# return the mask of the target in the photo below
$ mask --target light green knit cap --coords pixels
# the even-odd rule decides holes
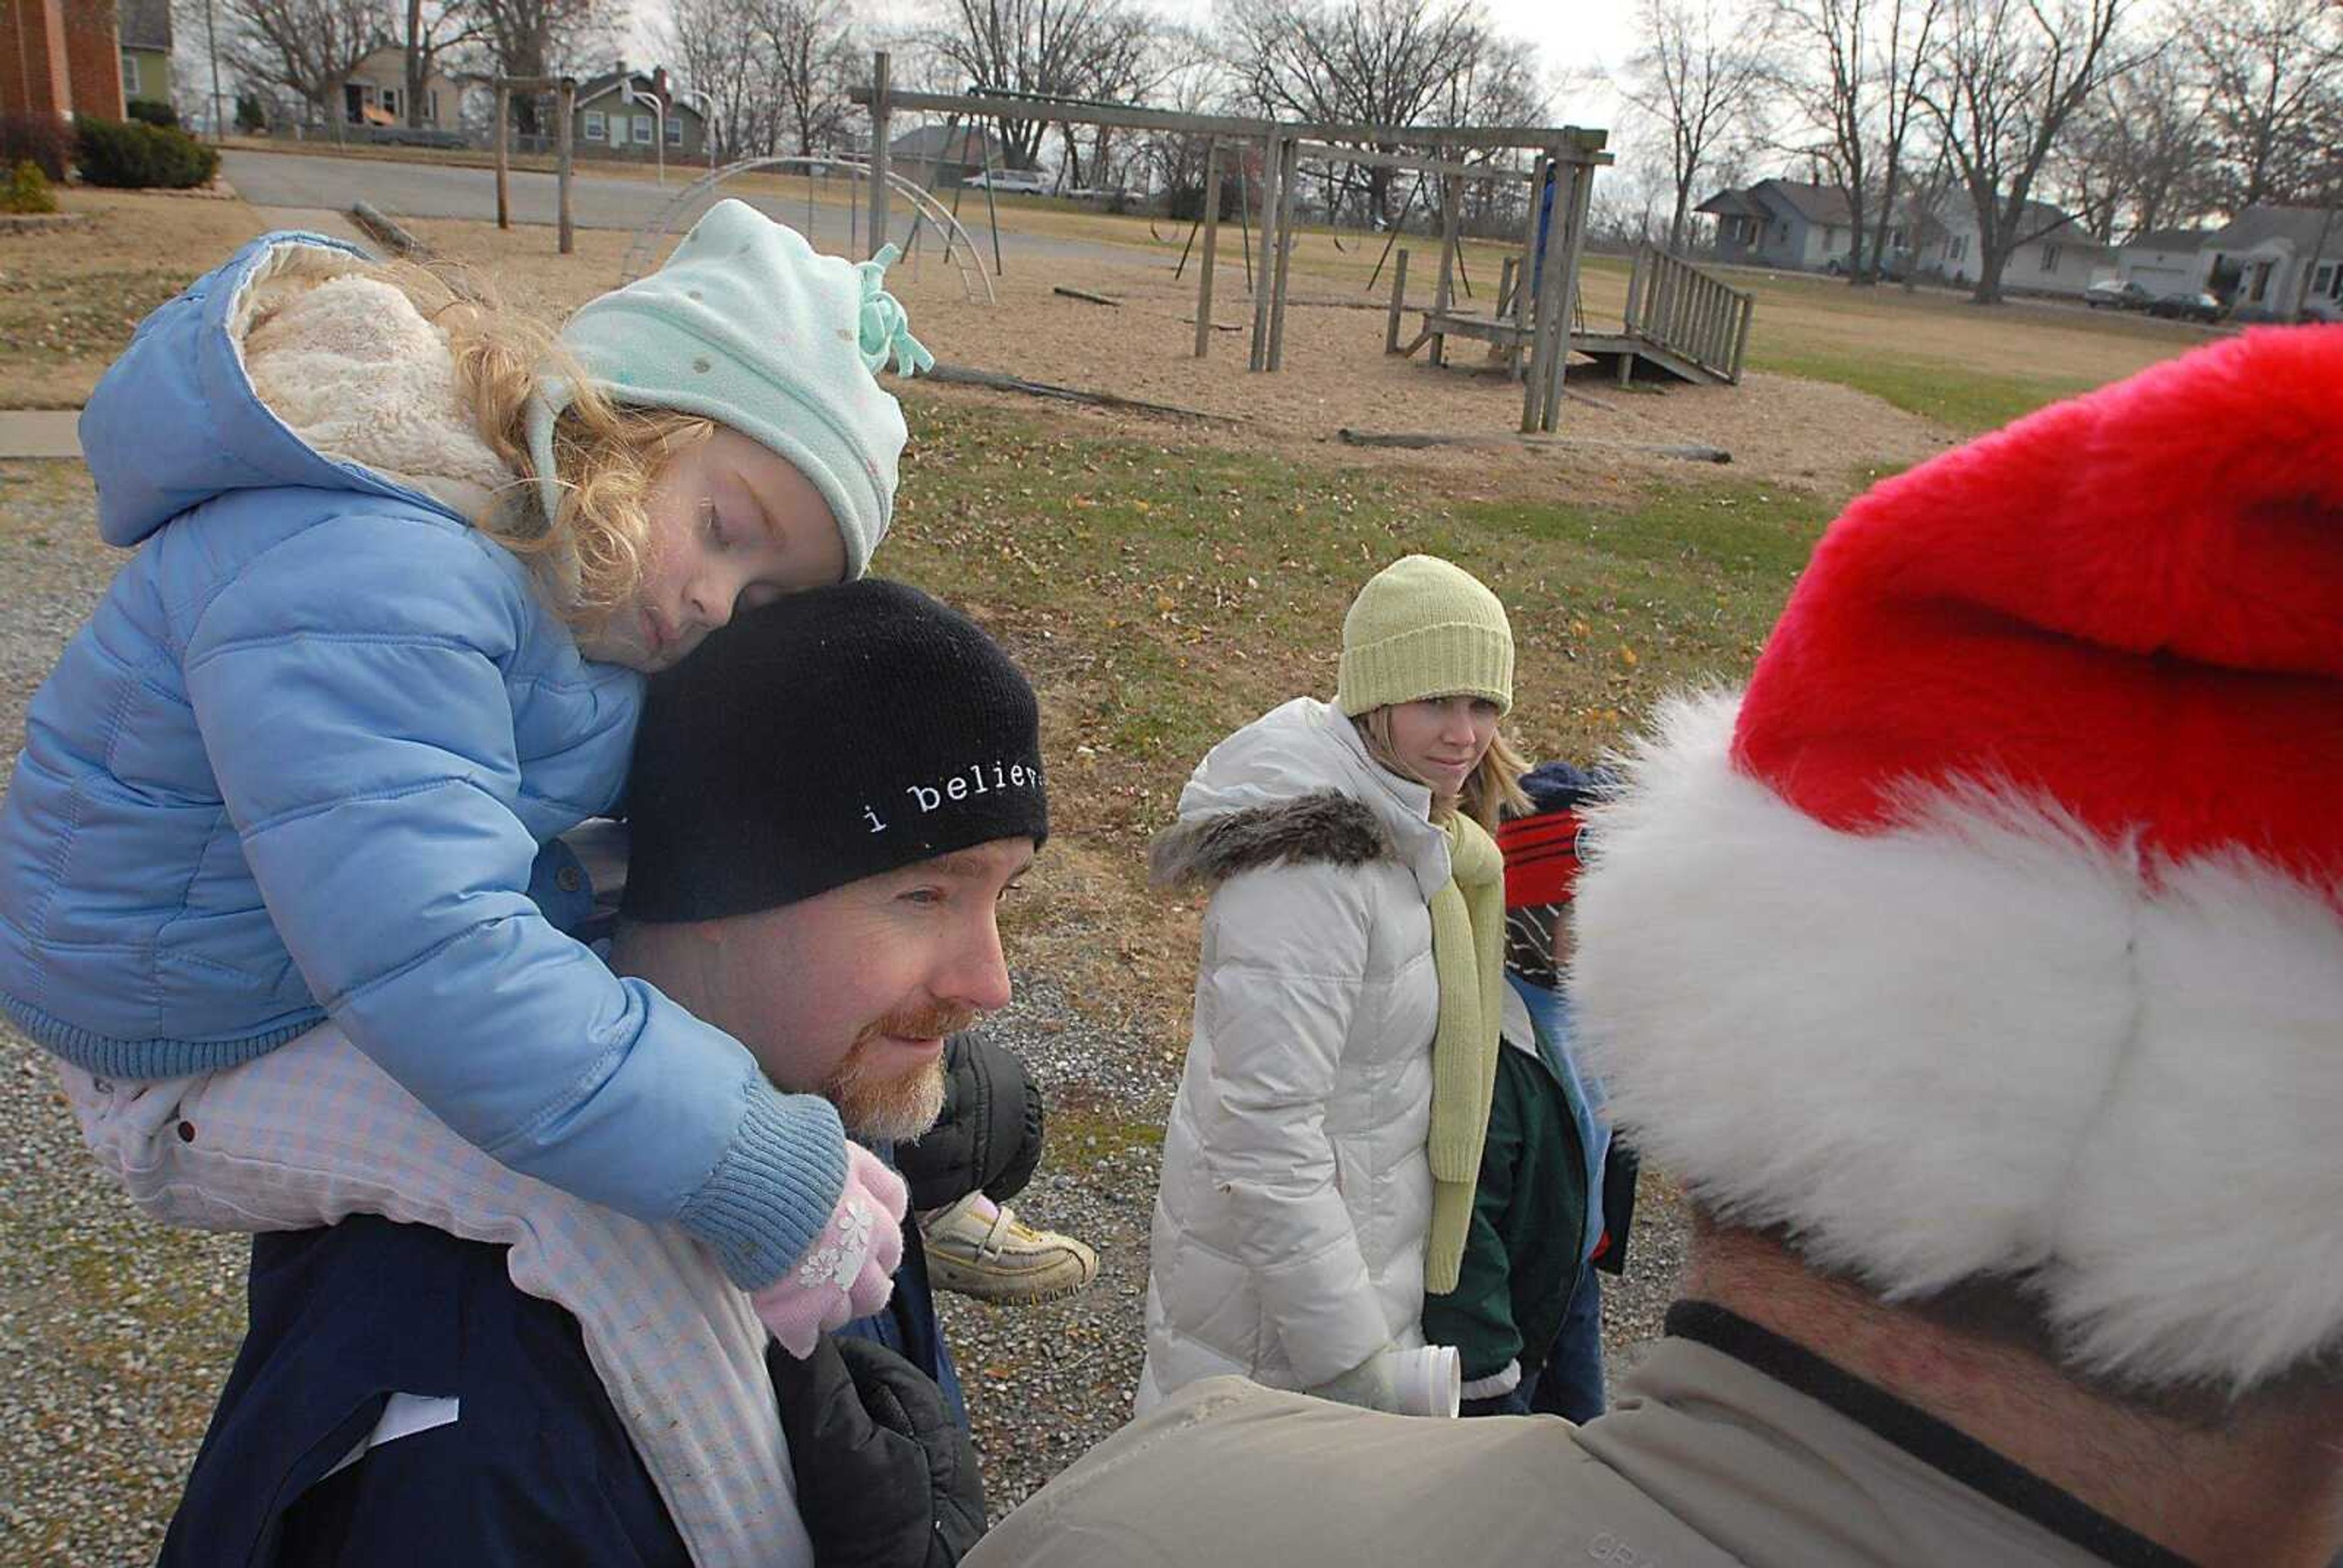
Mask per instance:
[[[1337,704],[1346,716],[1355,717],[1375,708],[1427,699],[1463,695],[1490,699],[1505,711],[1511,708],[1514,649],[1506,612],[1493,593],[1468,572],[1437,557],[1415,555],[1400,558],[1364,585],[1345,616],[1338,682]]]
[[[889,526],[906,427],[897,400],[878,384],[878,373],[891,358],[905,375],[932,366],[934,357],[910,335],[901,307],[880,285],[893,246],[860,265],[818,253],[801,235],[739,200],[726,199],[703,215],[659,270],[581,306],[563,327],[559,339],[592,381],[615,402],[701,416],[750,437],[798,467],[823,496],[844,539],[848,578],[860,577]],[[556,516],[561,488],[554,469],[553,423],[572,395],[566,382],[549,377],[528,407],[527,434],[545,517]]]

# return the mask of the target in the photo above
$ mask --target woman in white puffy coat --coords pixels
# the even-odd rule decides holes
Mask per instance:
[[[1470,1126],[1462,1195],[1467,1211],[1486,1112],[1486,1073],[1448,1052],[1453,1037],[1493,1061],[1502,930],[1501,868],[1484,829],[1518,798],[1519,760],[1497,731],[1511,699],[1513,645],[1503,609],[1486,588],[1450,563],[1420,555],[1396,562],[1365,586],[1346,618],[1337,702],[1295,699],[1215,746],[1182,792],[1178,823],[1155,843],[1158,884],[1209,887],[1192,1042],[1169,1126],[1152,1235],[1140,1412],[1195,1379],[1223,1373],[1389,1408],[1391,1355],[1423,1343],[1419,1324],[1436,1200],[1432,1158],[1435,1034],[1443,1040],[1442,1085],[1481,1081],[1477,1120],[1463,1093],[1443,1127]],[[1461,1216],[1449,1190],[1439,1200],[1444,1216]],[[1435,909],[1445,935],[1435,957]]]

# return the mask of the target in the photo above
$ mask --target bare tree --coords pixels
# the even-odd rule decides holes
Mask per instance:
[[[382,0],[220,0],[220,56],[245,83],[285,90],[307,105],[313,118],[338,126],[342,118],[337,102],[343,85],[365,56],[391,40],[390,16]]]
[[[1220,14],[1220,43],[1241,103],[1272,116],[1322,123],[1349,123],[1399,130],[1419,124],[1494,124],[1536,102],[1526,48],[1495,35],[1476,0],[1232,0]],[[1374,167],[1365,174],[1368,207],[1376,221],[1390,222],[1393,171]],[[1393,136],[1373,144],[1373,151],[1430,150],[1433,138],[1413,143]]]
[[[1647,42],[1630,62],[1623,96],[1667,128],[1673,207],[1665,238],[1669,249],[1682,249],[1694,186],[1727,143],[1744,134],[1775,74],[1769,59],[1765,13],[1750,11],[1738,17],[1721,12],[1716,0],[1639,0],[1636,25]]]
[[[465,46],[481,34],[478,23],[465,8],[465,0],[405,0],[403,37],[406,120],[410,128],[424,126],[427,81],[437,70],[440,58]]]
[[[1947,42],[1921,94],[1975,214],[1979,239],[1979,276],[1971,296],[1976,303],[1998,303],[2006,264],[2018,246],[2050,231],[2031,202],[2031,192],[2068,123],[2107,80],[2138,63],[2115,42],[2127,0],[1946,0]]]
[[[1122,85],[1108,76],[1131,56],[1134,37],[1157,25],[1135,0],[949,0],[945,21],[924,31],[920,39],[960,80],[958,85],[985,92],[1046,97],[1101,97]],[[1007,160],[1016,166],[1032,166],[1051,125],[1046,107],[1038,103],[1031,116],[1003,116],[998,124]]]
[[[2322,169],[2343,137],[2343,12],[2328,0],[2231,0],[2190,16],[2189,35],[2197,65],[2206,85],[2209,122],[2218,144],[2227,182],[2225,206],[2233,212],[2258,203],[2306,203],[2317,193]]]
[[[1608,245],[1631,247],[1647,243],[1659,244],[1664,239],[1666,213],[1673,199],[1672,177],[1664,159],[1655,152],[1656,143],[1638,138],[1623,142],[1616,165],[1594,184],[1589,214],[1589,236]]]
[[[847,116],[846,86],[859,65],[850,0],[756,0],[757,34],[767,62],[766,73],[776,91],[777,134],[789,133],[799,155],[810,155],[837,137]]]
[[[713,146],[727,159],[769,151],[775,142],[779,95],[761,39],[755,0],[669,0],[669,15],[659,43],[689,86],[707,95],[708,129]]]
[[[1088,65],[1090,79],[1084,95],[1107,101],[1134,103],[1150,101],[1181,76],[1201,53],[1201,43],[1191,30],[1169,25],[1150,11],[1134,5],[1119,7],[1101,20]],[[1057,126],[1065,154],[1061,177],[1070,185],[1111,183],[1111,158],[1117,128],[1101,126],[1081,128],[1089,137],[1089,178],[1085,179],[1084,150],[1073,125],[1061,123]]]
[[[1854,235],[1847,274],[1851,284],[1873,283],[1883,266],[1906,179],[1911,134],[1920,113],[1919,90],[1938,41],[1944,0],[1777,0],[1775,15],[1784,47],[1784,84],[1812,135],[1811,146],[1847,203]]]
[[[2167,46],[2115,78],[2079,112],[2054,156],[2051,172],[2078,208],[2078,216],[2096,239],[2109,242],[2200,218],[2222,204],[2222,177],[2201,86],[2182,68],[2183,52]]]
[[[610,35],[623,17],[619,0],[466,0],[478,30],[478,39],[493,74],[511,77],[533,77],[556,74],[577,64],[581,55]],[[515,95],[512,105],[518,129],[528,135],[544,135],[538,99],[532,95]]]
[[[1142,136],[1136,155],[1150,184],[1169,193],[1174,216],[1187,216],[1190,205],[1200,213],[1205,180],[1208,139],[1201,136],[1174,132],[1149,132]],[[1191,32],[1175,45],[1184,61],[1158,88],[1156,97],[1161,106],[1183,114],[1212,113],[1228,107],[1226,81],[1204,38]],[[1234,172],[1225,176],[1224,201],[1233,202]]]

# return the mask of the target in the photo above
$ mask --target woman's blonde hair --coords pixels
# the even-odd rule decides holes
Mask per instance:
[[[1531,803],[1518,782],[1528,768],[1500,727],[1481,760],[1452,802],[1434,792],[1433,818],[1436,821],[1446,810],[1459,809],[1493,833],[1504,813],[1526,813]],[[1371,709],[1354,719],[1370,757],[1388,771],[1432,788],[1431,784],[1400,759],[1391,732],[1391,705]]]
[[[655,477],[671,457],[709,438],[716,426],[705,417],[616,403],[597,387],[561,345],[554,328],[527,313],[507,307],[467,272],[401,262],[380,264],[377,274],[402,289],[423,315],[444,329],[454,358],[459,394],[472,412],[478,433],[518,477],[475,523],[537,568],[563,618],[574,627],[591,627],[632,603],[645,575],[652,545],[649,507]],[[552,452],[562,499],[554,518],[543,517],[526,433],[530,397],[548,377],[560,377],[574,390],[554,426]]]

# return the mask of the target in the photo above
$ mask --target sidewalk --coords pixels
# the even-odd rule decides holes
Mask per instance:
[[[78,458],[82,456],[75,429],[79,417],[78,410],[35,410],[31,411],[0,411],[0,459],[25,458]]]

